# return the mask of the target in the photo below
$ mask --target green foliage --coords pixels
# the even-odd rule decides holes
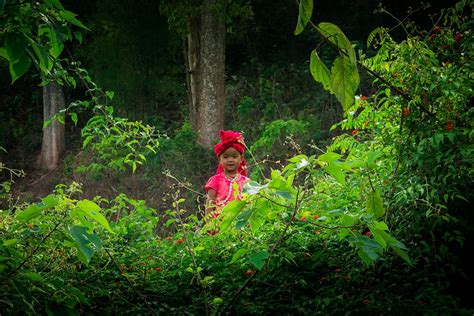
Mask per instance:
[[[2,12],[0,18],[2,47],[0,47],[1,52],[0,56],[8,60],[10,73],[12,79],[12,83],[25,74],[33,63],[43,75],[49,75],[53,69],[54,63],[61,53],[64,47],[64,41],[73,39],[70,27],[75,26],[79,27],[85,30],[89,30],[80,21],[76,19],[76,15],[69,11],[65,10],[59,1],[29,2],[15,2],[2,3]]]
[[[319,57],[315,49],[311,54],[310,69],[314,79],[318,82],[322,83],[325,89],[335,95],[345,111],[354,103],[354,95],[358,87],[360,82],[355,53],[352,45],[339,27],[331,23],[323,22],[314,27],[322,37],[336,48],[340,55],[334,60],[330,71]],[[313,0],[299,1],[299,11],[297,27],[295,31],[295,35],[300,34],[311,17],[313,5]]]
[[[152,154],[156,154],[159,143],[158,136],[155,131],[155,128],[144,124],[138,121],[133,122],[126,119],[112,116],[112,107],[107,107],[109,112],[105,115],[98,115],[91,118],[81,132],[84,139],[83,148],[86,148],[90,144],[93,151],[97,154],[97,158],[89,167],[85,166],[81,166],[79,171],[83,172],[93,168],[100,168],[99,169],[107,168],[124,171],[127,165],[135,172],[138,166],[143,164],[146,160],[146,155]]]
[[[311,0],[301,0],[298,5],[299,7],[299,11],[297,25],[295,30],[294,33],[296,35],[300,34],[304,29],[309,21],[311,20],[311,16],[313,11],[313,1]]]
[[[275,145],[276,142],[283,138],[283,135],[294,135],[302,133],[305,130],[306,124],[300,121],[294,120],[276,120],[267,125],[266,125],[264,130],[260,138],[254,142],[250,149],[253,153],[260,148],[270,148]]]
[[[72,197],[80,193],[77,187],[60,187],[40,202],[0,211],[0,308],[8,313],[52,313],[113,314],[125,310],[141,314],[307,314],[309,310],[315,314],[472,314],[472,310],[462,308],[458,298],[449,293],[453,275],[459,272],[456,251],[462,251],[466,221],[458,213],[457,205],[472,198],[472,89],[469,50],[472,45],[471,25],[459,17],[462,6],[446,17],[450,24],[423,38],[414,36],[398,44],[384,33],[378,51],[372,58],[361,57],[365,66],[382,75],[374,81],[374,93],[368,96],[358,96],[345,112],[344,119],[332,128],[340,133],[324,151],[316,147],[318,154],[301,150],[297,155],[289,154],[283,165],[268,170],[268,175],[246,184],[242,200],[230,202],[216,219],[201,220],[196,209],[186,209],[187,202],[173,186],[161,198],[172,199],[161,209],[155,209],[122,194],[111,200],[99,197],[92,200]],[[255,137],[255,152],[282,143],[283,133],[305,133],[311,116],[290,120],[288,113],[279,114],[285,90],[264,74],[255,85],[260,93],[239,98],[238,115],[254,118],[249,124],[258,126],[248,134]],[[194,144],[195,135],[186,123],[173,137],[161,140],[161,155],[148,154],[147,160],[158,168],[175,165],[185,174],[205,165],[204,152]],[[97,133],[104,133],[106,141],[98,153],[115,148],[116,143],[107,143],[109,126],[101,118],[96,121]],[[117,126],[125,126],[128,122],[118,120]],[[102,110],[113,112],[108,106],[99,106]],[[458,42],[454,37],[457,31],[462,35]],[[165,236],[155,234],[164,227]],[[460,30],[450,29],[459,24]]]

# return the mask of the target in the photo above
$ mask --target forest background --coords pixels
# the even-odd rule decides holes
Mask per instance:
[[[249,168],[255,193],[268,189],[258,183],[281,183],[274,170],[281,170],[287,182],[309,165],[320,165],[336,182],[317,189],[306,188],[322,170],[308,169],[308,175],[294,182],[312,193],[337,195],[323,202],[299,197],[292,185],[275,187],[277,198],[297,206],[292,217],[279,209],[273,211],[298,220],[288,225],[264,225],[252,215],[263,206],[256,199],[254,208],[236,222],[240,229],[249,222],[253,231],[239,238],[245,247],[219,249],[215,241],[197,236],[192,227],[202,226],[203,186],[218,164],[209,146],[201,143],[191,121],[183,48],[185,29],[177,18],[181,2],[133,1],[62,1],[63,6],[74,13],[89,30],[81,29],[75,41],[65,43],[64,56],[88,71],[88,78],[103,90],[108,100],[104,109],[129,120],[143,122],[141,132],[158,135],[142,154],[130,144],[134,159],[124,159],[123,139],[94,139],[104,131],[99,123],[89,124],[95,112],[87,110],[65,115],[65,150],[57,166],[48,171],[42,163],[43,95],[40,72],[34,67],[11,84],[9,65],[3,58],[0,64],[0,154],[3,179],[14,182],[4,182],[2,232],[4,257],[14,257],[11,247],[25,253],[1,265],[9,291],[26,278],[28,282],[12,292],[2,292],[2,307],[12,312],[23,299],[29,302],[25,310],[92,312],[131,309],[151,312],[162,311],[202,313],[281,311],[306,314],[310,309],[336,313],[344,311],[397,313],[404,310],[433,313],[470,313],[469,287],[472,274],[467,256],[472,247],[472,215],[468,211],[472,178],[472,115],[469,104],[472,97],[471,73],[466,80],[463,57],[472,49],[471,21],[462,19],[471,2],[451,14],[448,22],[440,18],[441,9],[455,6],[456,1],[414,5],[411,1],[363,1],[315,2],[312,21],[333,23],[342,29],[355,48],[372,58],[379,49],[401,57],[411,58],[401,44],[417,32],[419,41],[431,46],[433,64],[441,69],[452,63],[462,81],[437,91],[441,84],[427,72],[423,80],[407,83],[412,74],[398,58],[387,70],[380,61],[364,65],[394,81],[390,83],[361,71],[355,104],[345,105],[316,81],[309,57],[315,48],[328,66],[340,52],[322,40],[320,33],[310,27],[296,37],[293,31],[298,20],[298,3],[289,0],[235,2],[225,19],[225,81],[224,128],[243,131],[249,150]],[[56,230],[54,216],[44,218],[42,225],[17,216],[40,199],[47,204],[52,191],[56,200],[51,205],[53,211],[61,201],[78,205],[72,197],[99,205],[119,237],[102,237],[110,227],[92,216],[102,227],[101,240],[111,243],[104,254],[94,239],[78,241],[73,228],[66,228],[70,238],[56,240],[61,246],[30,240]],[[324,168],[339,160],[356,158],[367,160],[367,180],[348,181],[339,169]],[[341,215],[359,194],[351,191],[371,187],[366,209],[378,219]],[[64,87],[65,103],[79,105],[92,88],[87,80]],[[384,98],[411,84],[421,89],[410,91],[419,98],[413,103],[383,103]],[[45,271],[45,258],[38,256],[42,248],[69,254],[51,270]],[[416,143],[433,136],[423,134],[425,125],[437,125],[435,148],[416,148]],[[361,235],[345,244],[334,242],[328,223],[342,230],[336,239],[345,240],[349,225]],[[388,27],[391,41],[381,35],[378,48],[367,44],[367,38],[375,37],[373,30],[381,26]],[[398,129],[403,120],[388,133],[376,126],[390,122],[395,117],[407,117],[406,130]],[[449,97],[458,116],[446,118],[442,111]],[[448,160],[456,165],[455,170],[430,176],[428,171],[446,167]],[[410,135],[414,148],[400,150],[398,140]],[[383,143],[379,149],[348,143],[348,138],[359,143]],[[282,228],[293,233],[270,246]],[[98,302],[115,288],[120,289],[109,303]],[[233,266],[220,261],[213,253],[227,254]],[[149,247],[150,239],[162,241],[160,251]],[[8,221],[13,217],[27,225],[20,229]],[[397,240],[387,236],[383,216]],[[424,117],[425,104],[436,118]],[[46,299],[52,288],[65,288]],[[359,167],[354,159],[345,172]],[[364,115],[372,117],[373,126],[367,126]],[[363,159],[363,147],[374,154]],[[275,215],[265,214],[265,220],[273,223]],[[376,111],[366,113],[360,109],[373,106]],[[70,266],[59,278],[58,268]],[[373,188],[371,173],[381,188]],[[112,261],[117,271],[105,271]],[[299,279],[292,285],[294,267]],[[316,158],[321,152],[338,154]],[[389,219],[385,209],[396,209]],[[394,166],[401,174],[387,172]],[[378,160],[378,166],[370,167],[371,160]],[[259,240],[269,247],[258,249]],[[208,265],[204,267],[196,263],[197,258]],[[157,284],[164,284],[159,291],[152,288]],[[187,292],[179,299],[173,293]],[[327,234],[323,242],[314,238]],[[461,45],[454,37],[462,34]],[[347,187],[335,190],[337,183]],[[175,249],[183,243],[188,249]],[[263,271],[259,282],[256,271]],[[195,285],[184,291],[187,283]],[[239,288],[249,288],[243,295]],[[290,295],[285,287],[295,290]],[[287,272],[274,277],[282,269]],[[442,185],[433,185],[442,178]]]

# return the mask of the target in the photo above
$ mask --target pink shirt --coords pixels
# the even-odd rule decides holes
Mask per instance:
[[[229,202],[236,199],[235,195],[233,186],[233,182],[237,182],[239,193],[238,191],[237,199],[241,200],[241,193],[244,185],[249,179],[248,177],[238,174],[234,180],[227,178],[224,172],[220,172],[210,178],[205,186],[206,193],[209,189],[213,189],[217,192],[216,199],[216,205],[221,208],[225,206]]]

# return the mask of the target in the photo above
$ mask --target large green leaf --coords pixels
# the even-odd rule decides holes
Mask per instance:
[[[60,2],[59,0],[44,0],[44,2],[48,5],[53,8],[55,8],[59,10],[64,10],[64,8]]]
[[[17,220],[26,222],[27,221],[40,215],[43,209],[44,208],[40,208],[37,204],[30,204],[24,211],[17,213],[16,218]]]
[[[12,78],[12,83],[16,81],[20,77],[28,70],[31,65],[31,60],[27,53],[28,43],[26,36],[22,33],[11,33],[6,36],[4,44],[5,46],[6,54],[8,57],[10,74]]]
[[[53,63],[48,53],[44,47],[39,45],[34,41],[30,39],[30,44],[37,58],[40,69],[43,73],[48,74],[52,68],[53,67]]]
[[[346,184],[345,183],[345,175],[342,171],[340,167],[333,163],[329,163],[328,165],[323,167],[323,169],[336,179],[336,181],[342,185]]]
[[[365,264],[369,265],[370,264],[377,260],[382,252],[382,249],[379,244],[375,241],[371,239],[366,236],[358,236],[354,237],[350,237],[346,239],[358,249],[358,254]]]
[[[54,207],[59,203],[59,200],[57,196],[53,194],[51,194],[41,199],[41,202],[39,203],[29,205],[24,211],[17,213],[16,218],[17,220],[22,221],[27,221],[40,215],[42,211],[53,208]]]
[[[101,240],[97,235],[88,233],[86,227],[76,226],[71,226],[73,227],[68,227],[68,231],[71,237],[74,241],[76,247],[78,251],[78,257],[83,263],[88,264],[96,251],[100,251],[102,246]]]
[[[79,27],[90,31],[90,29],[85,26],[82,22],[77,19],[76,18],[77,15],[71,11],[63,10],[59,12],[59,14],[62,18],[70,23]]]
[[[339,154],[334,152],[326,152],[318,157],[318,160],[321,161],[329,163],[334,161],[342,157],[343,156]]]
[[[338,56],[335,60],[331,70],[331,77],[330,88],[332,92],[333,92],[345,111],[354,103],[354,95],[359,85],[360,80],[359,75],[356,64],[355,64],[347,57]]]
[[[300,34],[304,29],[307,23],[310,21],[313,9],[313,0],[299,0],[299,11],[297,23],[294,33],[296,35]]]
[[[385,214],[385,210],[383,205],[383,201],[381,197],[379,192],[377,190],[375,191],[371,191],[367,196],[366,205],[366,209],[369,214],[373,214],[377,219]]]
[[[38,33],[40,36],[45,35],[49,38],[49,43],[50,47],[49,52],[52,57],[55,58],[59,57],[59,56],[64,48],[64,45],[62,41],[62,37],[59,33],[59,36],[54,28],[48,25],[44,24],[41,24],[38,29]]]
[[[28,47],[28,41],[23,33],[11,33],[6,36],[4,44],[10,63],[16,63],[22,56],[26,54],[26,50]]]
[[[313,50],[310,57],[310,71],[315,81],[319,82],[323,85],[324,89],[330,92],[331,92],[330,87],[330,79],[331,75],[329,70],[322,60],[320,58],[316,50]]]
[[[296,189],[291,186],[285,178],[281,174],[278,170],[273,170],[271,174],[271,176],[272,180],[267,184],[269,188],[277,190],[277,194],[278,194],[283,197],[289,199],[293,197],[296,193]],[[283,193],[287,193],[285,194],[279,194],[278,192]]]
[[[253,181],[250,181],[245,184],[243,188],[243,193],[248,193],[246,194],[253,195],[258,194],[260,190],[265,188],[268,186],[266,185],[261,185],[257,182]]]
[[[43,282],[44,280],[44,278],[39,274],[35,272],[31,271],[25,271],[21,273],[29,279],[36,282]]]
[[[396,247],[395,247],[392,245],[391,245],[393,250],[404,260],[407,264],[412,265],[412,264],[411,260],[406,251],[400,248]]]
[[[44,204],[44,208],[52,208],[58,204],[59,203],[59,199],[56,195],[52,194],[49,195],[41,199],[42,200],[42,204]]]
[[[263,268],[265,261],[268,257],[269,255],[267,251],[261,251],[259,252],[258,252],[249,256],[249,260],[256,268],[260,270]]]
[[[24,74],[25,74],[30,67],[31,65],[31,60],[26,53],[25,55],[21,55],[17,61],[13,63],[10,60],[9,66],[10,74],[12,78],[12,83],[13,83]]]
[[[222,210],[222,215],[223,219],[221,225],[221,231],[225,231],[230,225],[237,216],[242,210],[246,204],[246,201],[236,200],[229,202]]]
[[[318,30],[332,43],[340,49],[349,57],[351,62],[355,64],[356,63],[355,54],[354,50],[350,42],[343,32],[339,28],[339,27],[331,23],[323,22],[318,25]]]
[[[7,60],[9,59],[8,56],[6,49],[4,47],[0,47],[0,57],[1,57]]]
[[[234,263],[236,261],[248,252],[248,249],[242,248],[236,251],[232,257],[230,264]]]
[[[265,199],[261,198],[262,199],[258,199],[255,203],[255,207],[249,219],[250,226],[253,233],[257,233],[258,229],[264,224],[267,219],[267,217],[268,213],[272,211],[272,205],[273,203]]]
[[[105,217],[100,213],[100,207],[95,203],[89,200],[84,199],[84,200],[77,202],[77,208],[81,210],[86,216],[94,220],[102,226],[108,231],[112,233],[114,233]]]

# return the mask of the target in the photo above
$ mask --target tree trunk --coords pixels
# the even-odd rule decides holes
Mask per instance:
[[[49,170],[52,170],[58,167],[61,161],[65,148],[65,125],[60,123],[56,118],[47,127],[43,129],[43,136],[41,152],[38,161],[39,167]],[[45,122],[50,120],[64,108],[65,102],[62,87],[52,81],[49,85],[43,87],[43,98],[44,120]]]
[[[224,12],[217,12],[216,7],[216,0],[203,0],[202,11],[200,15],[189,18],[190,33],[187,38],[187,43],[185,51],[186,66],[188,67],[187,78],[189,98],[189,109],[190,121],[193,127],[197,131],[198,137],[198,142],[205,147],[211,148],[218,136],[219,129],[223,129],[224,123],[225,85],[224,79],[225,59],[225,35]]]

